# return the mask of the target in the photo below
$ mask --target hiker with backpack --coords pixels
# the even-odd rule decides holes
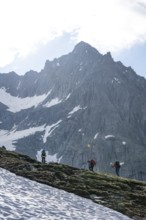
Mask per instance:
[[[45,162],[46,156],[46,152],[43,148],[41,155],[42,159],[42,163],[44,163],[45,165],[46,160]]]
[[[113,165],[112,163],[112,167],[116,168],[115,169],[116,175],[119,176],[121,176],[119,174],[120,168],[121,166],[119,161],[116,161]]]
[[[95,164],[96,166],[96,161],[92,159],[93,160],[89,160],[88,162],[89,166],[89,170],[94,172],[94,169],[93,171]]]

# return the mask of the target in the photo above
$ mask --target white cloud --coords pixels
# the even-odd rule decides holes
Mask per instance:
[[[76,36],[73,40],[76,42],[83,40],[89,43],[98,49],[102,53],[109,51],[115,52],[125,48],[133,46],[134,43],[146,41],[146,0],[109,0],[111,1],[103,0],[61,0],[63,1],[57,0],[14,0],[0,0],[0,25],[1,29],[0,46],[0,67],[3,67],[12,62],[16,56],[21,57],[26,57],[29,53],[34,53],[37,47],[40,42],[46,43],[52,39],[63,34],[63,32],[76,32]]]

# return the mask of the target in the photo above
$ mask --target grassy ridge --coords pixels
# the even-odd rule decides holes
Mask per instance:
[[[47,185],[55,187],[75,194],[92,200],[96,203],[101,204],[107,207],[111,208],[124,214],[134,219],[141,220],[146,220],[146,182],[142,182],[114,176],[100,173],[96,173],[81,169],[76,168],[61,164],[53,163],[47,164],[43,164],[25,155],[19,154],[15,152],[5,150],[0,147],[0,167],[4,168],[16,174]]]

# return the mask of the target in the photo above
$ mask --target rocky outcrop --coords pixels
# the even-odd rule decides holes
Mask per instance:
[[[83,197],[90,199],[95,203],[100,204],[118,211],[136,220],[142,220],[146,219],[146,183],[142,182],[114,176],[100,173],[93,172],[82,169],[75,168],[64,164],[53,163],[47,164],[43,164],[25,155],[20,154],[0,148],[0,167],[8,170],[16,174],[35,181],[70,192]]]

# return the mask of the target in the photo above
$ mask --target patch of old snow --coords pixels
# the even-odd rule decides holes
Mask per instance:
[[[47,137],[49,137],[53,131],[57,128],[62,121],[63,120],[59,120],[59,121],[51,125],[46,126],[45,129],[45,133],[43,138],[43,142],[46,143],[47,139]]]
[[[99,134],[100,133],[96,133],[94,137],[94,139],[98,139],[97,138]]]
[[[51,101],[49,101],[44,105],[43,106],[48,108],[58,104],[62,102],[63,101],[58,99],[60,98],[56,98],[52,99]]]
[[[36,107],[43,102],[46,98],[51,92],[50,90],[47,94],[45,94],[38,96],[34,95],[36,96],[23,98],[12,96],[9,92],[8,94],[4,88],[1,88],[0,91],[0,102],[7,106],[8,107],[8,111],[13,112],[15,113],[20,111],[26,109],[33,107]]]
[[[116,137],[113,135],[107,135],[106,134],[105,139],[109,139],[114,138]]]

